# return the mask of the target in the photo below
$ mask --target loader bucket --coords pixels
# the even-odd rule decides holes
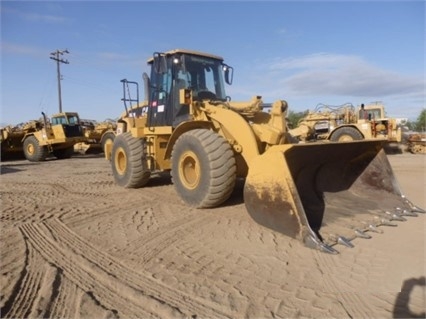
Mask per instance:
[[[408,216],[415,216],[426,211],[417,207],[402,194],[383,148],[383,141],[364,141],[357,141],[333,143],[289,144],[273,146],[250,162],[244,190],[244,199],[247,211],[255,221],[264,226],[302,241],[306,246],[331,253],[337,253],[333,246],[337,244],[353,247],[352,240],[357,237],[370,238],[368,232],[381,232],[380,226],[395,226],[394,221],[403,221]]]

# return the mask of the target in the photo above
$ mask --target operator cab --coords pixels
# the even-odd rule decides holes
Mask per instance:
[[[74,137],[83,136],[83,130],[80,122],[79,115],[76,113],[63,112],[65,113],[60,113],[52,116],[50,122],[51,125],[54,126],[61,125],[63,130],[66,137]],[[44,118],[45,126],[48,121],[44,113],[42,113]]]
[[[192,100],[202,102],[202,100],[227,102],[230,98],[226,96],[224,83],[231,84],[233,75],[233,68],[223,63],[223,58],[213,55],[193,51],[181,50],[175,50],[164,53],[154,53],[154,57],[147,61],[151,66],[151,74],[148,86],[148,102],[149,107],[148,112],[148,126],[152,127],[157,126],[176,126],[180,123],[189,119],[190,114],[189,103],[181,104],[180,93],[182,89],[186,89],[185,93],[191,94]]]
[[[54,125],[62,124],[63,125],[76,125],[80,124],[80,122],[78,114],[74,113],[62,113],[54,115],[53,115],[51,119],[51,124]]]

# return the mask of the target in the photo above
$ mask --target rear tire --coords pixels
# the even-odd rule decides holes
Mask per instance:
[[[44,161],[47,157],[48,153],[48,150],[46,146],[41,146],[40,147],[39,142],[35,136],[31,135],[24,140],[23,144],[23,148],[24,154],[27,160],[34,162]]]
[[[339,128],[334,131],[330,138],[330,141],[338,142],[342,142],[360,140],[364,139],[363,135],[356,129],[352,127],[341,127],[343,128]]]
[[[204,129],[196,129],[185,133],[178,138],[173,148],[172,155],[172,170],[171,168],[172,181],[178,194],[188,205],[200,208],[216,207],[228,199],[234,189],[236,178],[236,163],[234,154],[232,148],[224,138],[212,131]]]
[[[117,136],[114,141],[111,157],[111,162],[113,174],[116,183],[121,186],[128,188],[136,188],[145,186],[148,182],[150,177],[150,171],[148,170],[144,150],[144,140],[132,137],[130,131]]]

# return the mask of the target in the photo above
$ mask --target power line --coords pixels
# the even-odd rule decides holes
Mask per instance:
[[[60,114],[62,112],[62,108],[61,89],[61,84],[60,63],[70,64],[69,63],[67,60],[63,60],[63,59],[59,57],[61,56],[65,53],[69,53],[70,52],[67,49],[63,50],[55,50],[57,51],[51,53],[50,55],[51,55],[50,59],[55,60],[57,63],[57,75],[58,89],[59,109]]]

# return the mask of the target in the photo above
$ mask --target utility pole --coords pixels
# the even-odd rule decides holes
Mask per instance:
[[[63,60],[63,59],[59,57],[61,56],[65,53],[69,53],[70,52],[67,49],[63,50],[55,50],[57,51],[51,53],[50,55],[51,55],[50,59],[55,60],[57,63],[57,75],[58,89],[59,107],[59,111],[61,114],[62,110],[62,106],[61,91],[61,84],[60,63],[63,63],[68,64],[70,63],[66,60]]]

